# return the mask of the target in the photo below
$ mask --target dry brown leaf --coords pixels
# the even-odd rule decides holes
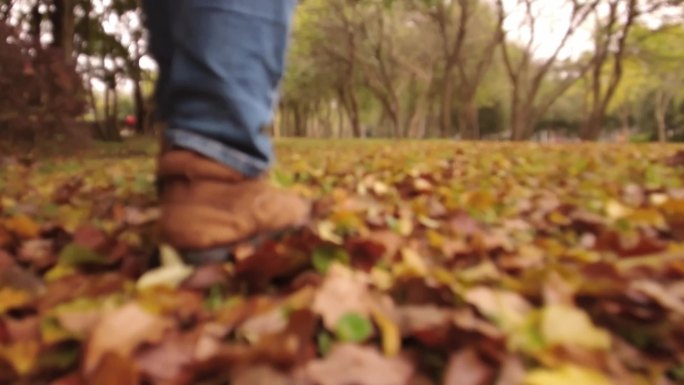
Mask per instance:
[[[523,382],[526,376],[526,370],[522,361],[519,357],[513,356],[508,356],[502,364],[502,368],[496,385],[522,385]]]
[[[18,215],[4,221],[5,228],[12,232],[23,239],[32,239],[37,238],[40,232],[40,228],[38,224],[32,219],[25,215]]]
[[[508,291],[497,290],[485,287],[480,287],[469,290],[466,294],[465,298],[467,302],[476,308],[485,316],[495,318],[505,328],[513,327],[523,322],[528,314],[532,309],[532,307],[525,298],[516,293]]]
[[[449,310],[434,306],[426,305],[424,306],[402,306],[397,309],[400,327],[403,335],[410,335],[415,332],[444,327],[450,323],[451,317]]]
[[[87,375],[87,384],[92,385],[139,385],[140,381],[140,377],[137,369],[130,358],[125,358],[114,352],[107,352],[94,368],[91,374]]]
[[[310,363],[304,369],[306,378],[317,385],[409,385],[413,375],[414,369],[410,363],[401,357],[389,358],[385,357],[374,348],[348,344],[336,345],[325,360],[317,360]]]
[[[238,332],[252,342],[258,341],[261,336],[265,335],[278,333],[284,330],[287,326],[288,321],[285,316],[285,310],[279,306],[277,306],[266,312],[252,316],[248,319],[239,327]]]
[[[94,328],[91,336],[87,343],[84,365],[84,373],[89,374],[93,372],[107,354],[117,355],[125,359],[129,358],[140,345],[147,342],[158,342],[170,326],[169,321],[161,317],[148,313],[136,304],[128,304],[103,316]]]
[[[159,345],[148,348],[136,355],[135,362],[140,369],[141,373],[144,377],[152,380],[156,383],[170,383],[179,378],[184,369],[194,361],[195,350],[199,336],[198,332],[189,334],[182,334],[168,337]]]
[[[96,325],[102,316],[100,310],[81,311],[62,311],[55,315],[62,328],[69,332],[79,336],[84,336],[90,333]]]
[[[458,353],[452,354],[449,360],[444,376],[444,385],[488,385],[493,375],[491,368],[482,361],[477,352],[472,349],[468,349]]]
[[[236,371],[232,378],[231,385],[255,385],[259,384],[270,385],[291,385],[292,383],[286,375],[271,367],[266,365],[262,365],[253,367],[241,369]]]
[[[312,310],[323,318],[324,324],[330,330],[334,330],[339,320],[347,314],[352,313],[369,316],[371,308],[369,301],[369,290],[366,280],[359,275],[340,265],[333,265],[330,270],[322,286],[316,295],[312,306]]]

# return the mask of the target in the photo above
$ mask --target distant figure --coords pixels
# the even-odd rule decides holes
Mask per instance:
[[[135,116],[131,115],[127,115],[124,119],[124,124],[126,128],[134,129],[135,128],[137,124],[137,120]]]
[[[124,118],[123,122],[123,126],[120,131],[120,133],[121,137],[125,138],[129,138],[134,136],[136,132],[137,119],[133,116],[129,115]]]
[[[271,122],[277,87],[283,74],[288,34],[297,0],[143,0],[150,36],[150,49],[159,65],[159,79],[156,92],[159,116],[166,124],[163,149],[159,162],[160,195],[162,211],[161,228],[164,241],[180,250],[190,262],[201,263],[225,260],[236,245],[249,240],[261,240],[307,223],[310,215],[310,204],[297,196],[277,189],[270,184],[265,176],[273,159],[271,141],[263,129]]]

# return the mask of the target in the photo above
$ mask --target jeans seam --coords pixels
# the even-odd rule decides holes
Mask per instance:
[[[238,15],[239,16],[244,16],[251,17],[274,24],[278,25],[287,26],[287,22],[283,22],[281,18],[275,17],[270,17],[253,13],[239,7],[228,7],[222,6],[215,4],[211,4],[199,2],[197,5],[203,7],[201,8],[217,10]]]
[[[269,163],[250,156],[236,149],[230,147],[218,141],[203,136],[190,131],[176,128],[171,128],[167,130],[165,135],[172,145],[192,150],[226,165],[236,169],[240,172],[250,177],[257,177],[268,169]]]

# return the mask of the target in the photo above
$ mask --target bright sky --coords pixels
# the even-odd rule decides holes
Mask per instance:
[[[561,41],[568,27],[571,6],[567,0],[534,0],[534,12],[537,17],[535,28],[533,51],[537,57],[543,58],[552,55]],[[505,27],[509,34],[509,38],[515,39],[525,43],[530,39],[530,28],[524,23],[525,17],[525,10],[520,4],[521,0],[503,0],[509,16],[506,21]],[[576,57],[592,48],[591,40],[593,27],[593,20],[589,17],[583,27],[574,33],[561,52],[560,59]],[[105,22],[105,29],[113,31],[120,27],[117,26],[121,21],[114,17]],[[150,69],[154,68],[154,62],[146,56],[141,64],[145,68]],[[645,21],[655,27],[662,21],[661,17],[654,17]],[[103,3],[107,3],[112,0],[102,0],[94,2],[96,8],[102,7]],[[675,11],[669,10],[664,14],[671,15],[676,12],[681,15],[681,8]],[[127,20],[127,22],[140,23],[136,17]]]
[[[558,47],[569,25],[569,18],[572,10],[570,4],[561,0],[535,0],[534,5],[534,13],[538,15],[535,29],[533,50],[536,57],[549,57]],[[519,5],[519,0],[505,0],[504,4],[508,12],[509,16],[504,27],[512,38],[527,43],[530,37],[530,27],[525,25],[525,8]],[[577,56],[591,48],[591,29],[588,23],[585,28],[577,31],[567,43],[560,55],[563,58]]]
[[[570,2],[562,0],[534,0],[534,13],[538,15],[535,36],[535,44],[533,50],[536,57],[549,57],[557,48],[567,30],[572,9]],[[524,26],[521,28],[525,18],[525,8],[519,5],[520,0],[504,0],[504,5],[510,13],[505,27],[510,37],[525,42],[529,41],[530,31],[529,27]],[[570,58],[578,56],[592,48],[593,17],[589,17],[581,29],[574,33],[561,52],[560,58]],[[679,7],[670,7],[661,11],[656,15],[640,19],[653,28],[657,28],[666,18],[671,17],[681,16],[683,10]],[[602,14],[607,14],[607,9],[598,9]]]

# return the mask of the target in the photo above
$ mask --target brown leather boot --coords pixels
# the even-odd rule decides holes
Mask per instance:
[[[159,177],[161,188],[161,233],[163,241],[178,249],[193,263],[221,259],[228,256],[231,248],[239,244],[259,238],[267,237],[304,226],[310,219],[311,205],[305,200],[293,194],[277,189],[264,177],[250,179],[230,168],[190,151],[175,149],[162,154],[159,163]]]

